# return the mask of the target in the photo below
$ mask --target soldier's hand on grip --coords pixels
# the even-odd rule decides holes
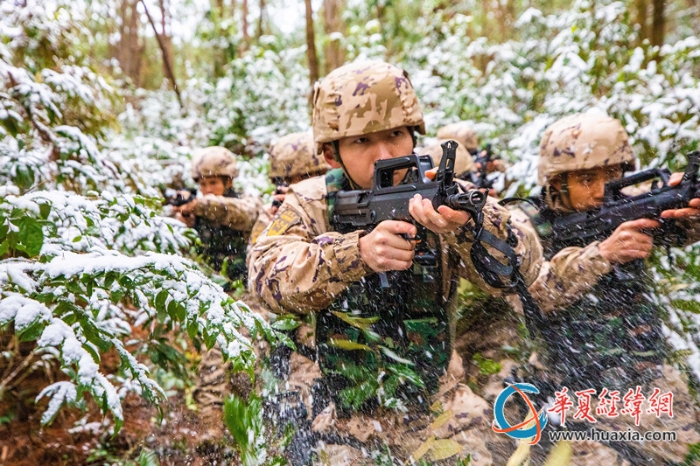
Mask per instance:
[[[467,212],[454,210],[446,206],[439,206],[437,212],[434,208],[430,199],[424,199],[417,193],[409,202],[409,211],[415,220],[428,229],[437,234],[447,233],[456,231],[460,227],[468,222],[470,216]]]
[[[197,199],[193,199],[193,200],[179,207],[174,207],[173,210],[180,213],[182,216],[186,217],[193,216],[195,207],[197,206]]]
[[[195,216],[193,215],[184,215],[180,212],[176,212],[175,215],[175,219],[176,219],[182,222],[190,228],[193,228],[195,223]]]
[[[380,223],[369,233],[359,239],[359,246],[361,258],[374,272],[384,272],[396,270],[405,270],[411,267],[414,256],[416,241],[406,240],[403,235],[414,237],[418,234],[416,227],[409,223],[401,221],[387,220]]]
[[[598,247],[601,256],[613,264],[618,263],[623,264],[638,259],[644,259],[650,256],[653,246],[653,236],[642,231],[657,228],[661,225],[657,220],[649,219],[637,219],[639,220],[629,221],[622,224],[616,229],[610,237],[600,243]]]

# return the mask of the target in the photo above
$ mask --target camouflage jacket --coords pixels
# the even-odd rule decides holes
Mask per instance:
[[[572,384],[576,389],[589,388],[593,384],[598,388],[628,388],[635,384],[642,384],[659,376],[658,371],[667,350],[661,330],[660,310],[653,299],[652,279],[643,259],[615,266],[601,256],[598,247],[600,242],[596,241],[584,246],[556,244],[547,239],[543,244],[546,261],[542,266],[538,277],[529,289],[542,311],[549,315],[547,329],[541,329],[546,345],[549,368],[563,377],[562,384]],[[547,208],[537,211],[527,204],[522,207],[528,212],[538,230],[559,212]],[[695,229],[687,232],[694,237]]]
[[[293,186],[276,216],[250,251],[249,286],[275,313],[317,314],[317,341],[322,368],[326,374],[335,361],[320,353],[333,353],[329,348],[341,340],[349,351],[367,347],[361,339],[368,325],[380,338],[395,340],[387,318],[381,309],[395,305],[397,309],[411,310],[410,316],[400,316],[405,332],[401,338],[412,340],[407,351],[396,351],[400,358],[416,356],[415,346],[431,345],[441,367],[448,362],[454,333],[455,317],[454,309],[456,285],[460,277],[466,278],[491,293],[498,294],[498,290],[490,289],[476,273],[469,254],[472,238],[468,227],[456,234],[433,235],[440,261],[438,274],[390,274],[401,286],[410,288],[411,303],[396,294],[380,296],[371,292],[379,288],[377,275],[361,260],[358,241],[363,231],[341,233],[334,231],[329,221],[329,196],[325,177],[315,177]],[[521,222],[510,226],[519,240],[516,251],[522,259],[521,270],[529,284],[537,274],[541,260],[541,249],[534,232]],[[500,238],[506,238],[509,213],[491,200],[485,208],[485,227]],[[435,367],[425,368],[429,375],[435,375]],[[393,298],[404,302],[386,303]],[[371,366],[376,360],[366,360]]]
[[[325,309],[352,283],[374,273],[360,258],[358,239],[363,231],[340,234],[331,228],[328,217],[328,199],[324,177],[315,177],[297,184],[290,188],[284,203],[272,222],[262,234],[250,252],[249,287],[265,301],[274,312],[304,314]],[[442,261],[447,267],[443,279],[443,291],[447,296],[452,278],[463,277],[491,294],[500,295],[501,291],[489,287],[475,271],[469,252],[473,240],[469,229],[470,221],[461,232],[440,235]],[[542,259],[541,248],[536,234],[525,218],[514,221],[511,227],[519,240],[516,252],[522,260],[521,272],[529,284],[536,278]],[[512,215],[497,204],[496,200],[490,198],[484,209],[484,227],[503,240],[507,235],[507,223]],[[492,251],[497,258],[500,253]]]
[[[218,272],[222,272],[225,267],[227,277],[232,280],[245,279],[247,271],[246,262],[246,248],[252,227],[256,219],[261,206],[261,200],[248,196],[239,197],[232,189],[222,196],[207,195],[199,199],[194,210],[196,218],[194,227],[197,231],[202,243],[199,252],[210,266]]]
[[[272,218],[268,210],[269,206],[264,207],[266,208],[261,209],[259,214],[252,228],[250,239],[250,246],[254,245],[265,229],[269,224],[271,222]]]

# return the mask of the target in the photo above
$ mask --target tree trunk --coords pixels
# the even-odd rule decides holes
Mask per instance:
[[[323,5],[324,29],[327,35],[338,32],[346,37],[345,25],[342,20],[341,16],[345,6],[345,0],[324,0]],[[326,74],[331,71],[343,65],[346,59],[346,51],[340,40],[329,40],[329,44],[325,47],[326,67]]]
[[[174,66],[172,47],[172,38],[170,29],[171,17],[169,9],[170,7],[170,0],[159,0],[159,5],[161,12],[161,36],[163,44],[163,54],[167,55],[167,61],[173,66]],[[163,63],[163,76],[167,78],[168,76],[168,71],[165,64],[166,60],[164,58]]]
[[[178,100],[180,107],[184,109],[180,93],[173,70],[173,68],[167,53],[163,40],[156,27],[156,25],[145,3],[145,0],[140,0],[143,6],[147,17],[153,29],[157,41],[162,53],[163,63],[166,73],[172,84]]]
[[[139,87],[141,83],[140,75],[141,67],[141,49],[139,43],[139,15],[136,7],[139,0],[122,0],[120,6],[120,15],[122,20],[119,27],[120,37],[120,41],[116,51],[116,57],[120,64],[123,73],[130,78],[135,86]]]
[[[315,41],[315,37],[312,6],[311,4],[311,0],[305,0],[306,16],[306,32],[307,52],[307,56],[309,69],[310,83],[312,87],[319,78],[319,69]]]
[[[651,37],[651,43],[655,46],[662,46],[664,42],[665,32],[665,0],[653,0],[653,13]]]
[[[256,39],[260,40],[260,38],[263,34],[263,21],[265,10],[265,0],[259,0],[259,10],[260,10],[257,27]]]
[[[692,28],[695,34],[700,36],[700,6],[697,0],[687,0],[687,5],[691,12],[690,16],[691,20]]]
[[[243,42],[241,47],[241,51],[245,51],[248,49],[250,38],[248,32],[248,0],[242,0],[242,22]]]
[[[647,0],[635,0],[636,23],[638,24],[639,28],[639,39],[640,43],[649,38],[648,23],[648,4]]]

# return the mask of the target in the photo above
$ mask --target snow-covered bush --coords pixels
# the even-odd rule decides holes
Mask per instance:
[[[244,327],[253,336],[261,332],[274,339],[269,327],[242,303],[236,303],[192,262],[176,254],[193,243],[194,232],[178,222],[159,216],[160,202],[148,196],[158,195],[157,187],[170,180],[147,181],[148,171],[158,173],[158,156],[138,158],[144,146],[130,145],[124,139],[107,151],[100,148],[107,108],[97,105],[107,84],[86,67],[65,67],[58,63],[52,68],[29,70],[40,62],[18,51],[37,38],[26,32],[31,23],[50,24],[49,12],[38,7],[31,15],[9,15],[0,20],[0,183],[0,327],[16,344],[4,349],[1,355],[6,376],[0,383],[0,398],[37,366],[51,367],[54,373],[36,399],[50,398],[41,422],[49,423],[63,405],[85,407],[88,392],[104,413],[111,413],[117,431],[124,420],[120,400],[130,389],[153,401],[165,395],[135,351],[132,330],[143,326],[145,335],[136,347],[156,364],[167,369],[184,370],[185,349],[172,343],[173,336],[188,335],[195,347],[219,345],[225,357],[234,359],[237,366],[251,372],[254,358],[249,339],[238,332]],[[117,374],[104,373],[99,366],[102,355],[113,349],[122,361]],[[19,342],[36,342],[28,356],[19,355]],[[10,29],[9,20],[26,21]],[[141,166],[134,164],[136,159],[151,161]],[[151,141],[154,153],[164,149]]]
[[[273,140],[289,133],[307,130],[310,126],[309,96],[311,91],[305,59],[305,48],[290,48],[276,52],[255,46],[250,52],[230,63],[226,76],[213,85],[202,81],[189,83],[192,87],[200,89],[203,94],[203,107],[204,117],[210,129],[209,141],[213,145],[223,145],[230,148],[235,152],[251,155],[262,155]]]
[[[627,129],[642,167],[662,166],[677,170],[685,168],[687,153],[700,147],[700,78],[696,71],[700,63],[700,38],[690,35],[656,49],[645,42],[640,47],[636,29],[630,19],[631,2],[606,0],[577,0],[571,9],[547,16],[535,9],[526,10],[515,25],[519,39],[500,44],[490,43],[484,38],[470,40],[467,30],[472,18],[457,13],[446,20],[428,15],[417,22],[424,33],[423,39],[402,51],[404,66],[412,72],[412,79],[425,109],[429,132],[434,132],[443,124],[460,120],[471,121],[482,140],[493,142],[495,149],[512,162],[507,176],[514,181],[505,195],[534,193],[540,140],[546,127],[558,119],[572,113],[597,109],[621,120]],[[696,377],[700,381],[700,324],[696,302],[700,290],[699,247],[672,250],[676,260],[672,264],[664,259],[665,251],[660,251],[653,262],[658,280],[657,295],[667,313],[665,330],[671,344],[684,356],[677,359],[689,364]]]

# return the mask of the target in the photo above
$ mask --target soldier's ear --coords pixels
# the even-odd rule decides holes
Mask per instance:
[[[330,144],[326,143],[322,145],[322,150],[324,158],[326,162],[330,167],[335,169],[338,168],[342,168],[341,164],[337,161],[334,155],[334,149]]]

